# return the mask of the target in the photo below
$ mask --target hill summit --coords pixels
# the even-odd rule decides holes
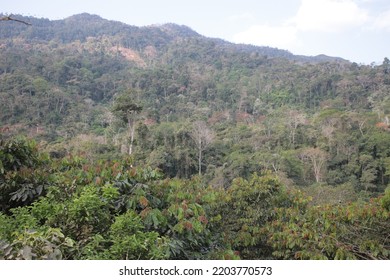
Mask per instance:
[[[32,24],[30,29],[12,24],[3,24],[0,28],[0,39],[4,39],[16,36],[21,36],[26,39],[31,40],[36,39],[51,40],[55,39],[64,42],[68,42],[76,40],[84,41],[89,37],[95,37],[105,35],[126,37],[134,40],[133,45],[139,45],[146,42],[150,45],[157,47],[162,47],[167,45],[180,38],[184,39],[195,38],[212,42],[220,47],[231,49],[236,51],[251,52],[256,52],[269,57],[283,57],[292,60],[304,62],[311,62],[342,61],[342,58],[331,57],[323,55],[317,56],[310,56],[294,55],[287,51],[274,48],[230,43],[220,39],[208,38],[199,34],[187,26],[170,23],[140,27],[129,25],[116,21],[106,20],[99,16],[86,13],[82,13],[68,17],[62,20],[55,20],[41,19],[17,15],[17,17]]]

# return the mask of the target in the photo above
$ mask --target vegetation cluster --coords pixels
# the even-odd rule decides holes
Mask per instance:
[[[296,56],[286,51],[264,47],[237,45],[220,40],[203,37],[187,27],[169,24],[159,26],[135,27],[84,14],[57,21],[20,17],[32,26],[5,21],[0,26],[0,259],[390,259],[390,190],[390,60],[385,58],[381,65],[359,65],[339,58]]]

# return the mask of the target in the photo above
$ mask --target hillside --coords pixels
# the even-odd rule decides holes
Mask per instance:
[[[133,101],[143,108],[136,121],[135,156],[138,161],[163,169],[170,176],[188,177],[197,173],[197,149],[191,145],[190,122],[203,121],[217,133],[214,143],[205,150],[206,154],[202,167],[210,180],[225,184],[236,176],[245,176],[265,168],[282,173],[297,184],[325,181],[333,185],[351,182],[350,175],[364,189],[378,189],[378,185],[386,186],[389,178],[383,165],[388,157],[387,145],[380,148],[373,144],[371,149],[384,149],[375,153],[364,144],[373,132],[388,137],[389,79],[388,64],[374,67],[361,65],[325,56],[311,57],[295,56],[288,52],[271,48],[232,44],[218,39],[207,38],[186,27],[173,24],[143,27],[137,27],[106,20],[94,15],[80,14],[63,20],[51,21],[45,19],[21,18],[33,24],[28,26],[6,22],[0,25],[1,58],[0,65],[1,95],[0,118],[3,129],[10,133],[22,132],[45,142],[52,154],[65,154],[72,150],[85,150],[77,146],[96,140],[102,151],[123,152],[128,142],[125,130],[111,110],[116,96],[133,91]],[[311,175],[301,154],[308,147],[322,150],[329,156],[327,178],[324,172],[321,178]],[[360,153],[369,157],[369,162],[379,160],[382,166],[372,164],[373,177],[366,182],[359,183],[364,167],[357,174],[345,173],[345,167],[352,163],[360,166]]]
[[[0,24],[0,259],[341,259],[390,259],[389,229],[390,175],[390,61],[385,57],[382,66],[363,65],[324,55],[308,57],[273,48],[234,44],[218,39],[205,37],[188,27],[171,24],[137,27],[85,14],[54,21],[17,16],[32,26],[5,21]]]

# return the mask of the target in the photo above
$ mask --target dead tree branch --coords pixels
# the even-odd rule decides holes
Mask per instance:
[[[1,17],[0,20],[1,21],[14,21],[22,23],[26,25],[30,25],[32,24],[25,21],[17,19],[15,19],[10,16],[3,16],[5,17]]]

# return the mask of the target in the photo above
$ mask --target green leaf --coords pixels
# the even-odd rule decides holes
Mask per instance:
[[[177,218],[178,220],[182,220],[184,217],[184,209],[180,207],[178,209]]]

